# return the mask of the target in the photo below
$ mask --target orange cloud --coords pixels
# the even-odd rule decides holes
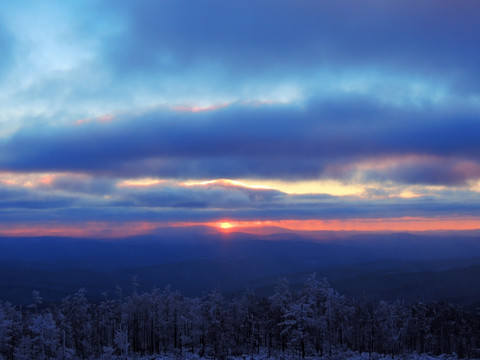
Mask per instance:
[[[75,126],[76,124],[77,126],[82,125],[91,121],[91,119],[89,118],[81,118],[83,119],[79,119],[74,122]]]
[[[85,118],[79,119],[74,122],[74,125],[78,125],[77,126],[86,124],[91,122],[94,120],[101,123],[107,123],[112,121],[115,117],[113,114],[105,114],[92,119],[93,118]]]
[[[15,187],[34,189],[37,188],[48,188],[52,186],[55,182],[55,181],[63,178],[67,179],[88,180],[91,176],[84,174],[70,173],[66,172],[52,173],[24,173],[4,172],[0,172],[0,185]]]
[[[180,183],[181,186],[202,186],[215,185],[241,187],[255,189],[276,190],[288,194],[296,195],[303,194],[328,194],[334,196],[360,196],[365,192],[366,184],[345,184],[339,181],[331,180],[317,180],[293,181],[265,179],[239,179],[235,180],[231,179],[216,179],[212,180],[193,180]]]
[[[52,185],[56,178],[67,175],[65,173],[20,173],[0,172],[0,184],[17,187],[30,188],[49,186]]]
[[[117,183],[118,188],[119,187],[134,187],[132,188],[139,187],[150,187],[158,185],[165,182],[166,181],[162,179],[148,178],[143,178],[141,179],[130,179],[121,181]]]
[[[97,121],[100,122],[110,122],[114,119],[114,115],[108,114],[106,115],[104,115],[97,118]]]

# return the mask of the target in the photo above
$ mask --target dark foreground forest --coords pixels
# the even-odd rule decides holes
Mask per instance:
[[[264,298],[247,291],[237,298],[227,299],[220,293],[213,292],[197,298],[186,297],[168,288],[141,294],[135,292],[126,298],[119,287],[116,299],[109,299],[96,303],[89,302],[83,289],[56,304],[42,304],[41,294],[34,292],[31,305],[27,307],[16,307],[8,303],[0,303],[0,359],[119,359],[134,358],[155,359],[159,356],[182,358],[206,358],[223,359],[239,355],[274,357],[283,359],[313,357],[331,358],[347,352],[392,357],[413,353],[434,355],[451,354],[459,358],[477,357],[480,344],[480,308],[473,309],[447,303],[425,303],[418,301],[413,303],[373,301],[364,296],[354,299],[343,296],[331,288],[327,280],[317,280],[314,274],[307,278],[302,291],[290,291],[288,281],[281,278],[272,296]]]

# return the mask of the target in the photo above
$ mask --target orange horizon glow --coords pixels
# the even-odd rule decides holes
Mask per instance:
[[[370,232],[391,232],[406,231],[414,232],[431,231],[480,230],[480,217],[456,218],[434,218],[412,217],[402,217],[404,218],[368,219],[340,219],[318,220],[274,220],[252,221],[229,221],[223,220],[219,222],[199,223],[180,223],[175,226],[186,226],[205,225],[216,228],[249,232],[250,233],[264,233],[266,229],[279,228],[292,231],[347,231]]]
[[[150,222],[132,222],[124,223],[100,222],[87,222],[80,224],[46,224],[4,225],[0,225],[0,236],[21,237],[61,236],[77,238],[79,237],[92,238],[98,237],[101,238],[119,238],[140,235],[146,235],[151,233],[160,226],[158,223]]]
[[[405,218],[369,219],[342,219],[320,220],[271,220],[249,221],[223,220],[212,222],[131,222],[120,223],[116,222],[87,222],[80,224],[60,224],[56,223],[44,224],[22,224],[0,225],[0,236],[20,237],[25,236],[49,236],[117,238],[139,235],[148,235],[161,228],[172,227],[185,227],[206,226],[220,232],[243,232],[255,234],[265,234],[278,232],[283,230],[303,232],[330,231],[387,232],[411,232],[480,230],[480,217],[431,218],[417,217],[403,217]]]

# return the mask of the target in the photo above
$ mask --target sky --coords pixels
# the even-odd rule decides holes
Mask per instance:
[[[281,227],[290,230],[409,231],[480,229],[480,27],[478,2],[433,0],[417,1],[220,0],[98,1],[20,1],[0,3],[0,236],[32,236],[43,235],[117,237],[158,232],[161,228],[205,225],[223,231]]]

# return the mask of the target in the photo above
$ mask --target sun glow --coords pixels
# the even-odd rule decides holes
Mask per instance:
[[[474,217],[429,218],[418,217],[404,217],[400,218],[376,218],[354,219],[294,220],[283,220],[239,221],[203,223],[186,223],[175,225],[178,226],[205,225],[224,230],[237,230],[242,232],[257,233],[261,233],[278,232],[280,229],[292,231],[349,231],[372,232],[421,231],[476,230],[480,230],[480,217]]]
[[[472,216],[468,217],[428,218],[418,217],[349,219],[301,220],[262,220],[254,221],[242,220],[234,221],[222,220],[214,222],[146,222],[139,221],[123,222],[89,222],[73,224],[60,224],[56,223],[36,224],[0,224],[0,236],[54,236],[119,238],[131,236],[155,233],[158,229],[169,227],[182,227],[207,226],[222,232],[232,232],[236,231],[255,234],[270,234],[285,231],[348,231],[371,232],[388,232],[409,231],[414,232],[435,231],[480,230],[480,217]]]
[[[220,227],[222,229],[230,229],[234,227],[234,225],[232,223],[228,222],[222,222],[217,226]]]

